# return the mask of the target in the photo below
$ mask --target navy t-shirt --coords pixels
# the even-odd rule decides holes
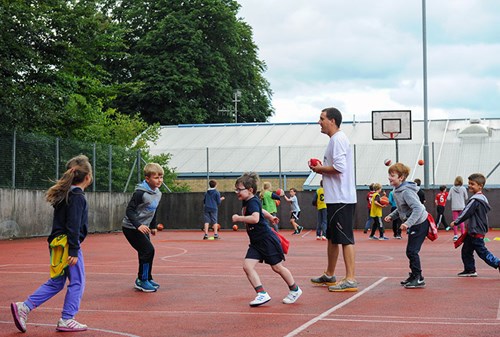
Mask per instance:
[[[264,239],[266,237],[273,234],[269,225],[267,221],[264,217],[260,200],[256,195],[248,200],[243,201],[243,215],[246,216],[252,215],[253,213],[258,212],[259,214],[259,222],[255,224],[246,224],[246,229],[251,243],[254,243]]]

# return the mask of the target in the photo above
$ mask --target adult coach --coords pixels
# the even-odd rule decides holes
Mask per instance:
[[[330,140],[324,156],[323,165],[319,164],[310,168],[315,172],[323,175],[323,182],[328,221],[327,234],[328,243],[327,250],[328,263],[326,271],[319,277],[310,279],[312,283],[318,285],[329,285],[329,291],[337,292],[358,291],[358,283],[355,278],[355,253],[353,227],[355,207],[357,202],[355,185],[353,156],[348,138],[340,128],[343,116],[337,108],[327,108],[322,110],[319,121],[321,132],[329,136]],[[341,247],[346,268],[346,277],[340,281],[336,283],[335,271]]]

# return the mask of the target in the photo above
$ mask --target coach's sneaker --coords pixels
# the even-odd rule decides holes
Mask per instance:
[[[298,286],[296,291],[290,290],[290,291],[286,297],[282,300],[284,304],[291,304],[295,302],[301,296],[302,292],[301,288],[299,287]]]
[[[88,327],[84,324],[82,324],[78,322],[72,318],[68,319],[64,319],[60,318],[57,324],[56,330],[58,331],[67,332],[71,332],[86,331]]]
[[[297,234],[300,234],[302,232],[303,228],[304,227],[299,225],[297,230]]]
[[[214,240],[219,240],[220,238],[218,234],[214,234]]]
[[[476,271],[467,271],[465,270],[457,274],[457,276],[462,277],[477,277],[478,275]]]
[[[424,278],[420,275],[414,275],[414,276],[409,282],[404,285],[404,287],[408,289],[423,288],[425,287],[425,283]]]
[[[253,307],[259,306],[266,303],[270,301],[271,299],[270,295],[266,292],[258,292],[254,300],[249,303],[250,306]]]
[[[149,280],[149,283],[156,289],[157,289],[161,286],[153,280],[151,280],[153,279]]]
[[[139,290],[140,290],[144,292],[154,292],[157,290],[148,280],[144,280],[136,279],[134,287]]]
[[[332,292],[357,292],[358,290],[358,282],[354,280],[350,280],[344,279],[332,286],[328,286],[328,290]]]
[[[310,281],[314,284],[316,285],[329,286],[336,284],[336,278],[333,274],[333,276],[329,276],[325,273],[320,276],[315,278],[311,278]]]
[[[11,303],[11,310],[15,325],[22,332],[26,332],[26,321],[27,323],[28,314],[30,311],[29,307],[23,302],[18,302],[14,303]]]
[[[209,236],[208,238],[208,234],[204,234],[203,240],[208,240]]]

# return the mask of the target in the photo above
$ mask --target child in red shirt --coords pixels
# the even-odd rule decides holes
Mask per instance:
[[[435,199],[435,203],[437,211],[437,220],[436,222],[438,229],[441,222],[442,223],[444,228],[448,231],[450,228],[448,225],[444,215],[444,212],[448,195],[447,189],[445,185],[441,185],[443,186],[440,186],[440,193],[437,194]]]

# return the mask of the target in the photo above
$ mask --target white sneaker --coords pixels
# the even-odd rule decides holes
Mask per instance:
[[[270,301],[271,299],[270,295],[266,292],[259,292],[255,298],[255,299],[248,304],[252,307],[254,307],[259,306],[266,303]]]
[[[59,331],[67,332],[86,331],[87,329],[87,325],[83,324],[80,323],[73,319],[74,318],[68,319],[64,319],[60,318],[57,324],[56,330]]]
[[[322,237],[318,236],[317,235],[316,240],[321,240],[321,238]]]
[[[290,291],[287,296],[283,299],[283,303],[286,304],[291,304],[295,302],[301,296],[302,292],[301,288],[300,287],[295,291]]]
[[[453,238],[453,240],[454,242],[458,240],[458,235],[454,235]]]
[[[18,302],[14,303],[11,303],[11,310],[15,325],[22,332],[26,332],[26,325],[27,319],[28,314],[30,311],[29,307],[23,302]]]

